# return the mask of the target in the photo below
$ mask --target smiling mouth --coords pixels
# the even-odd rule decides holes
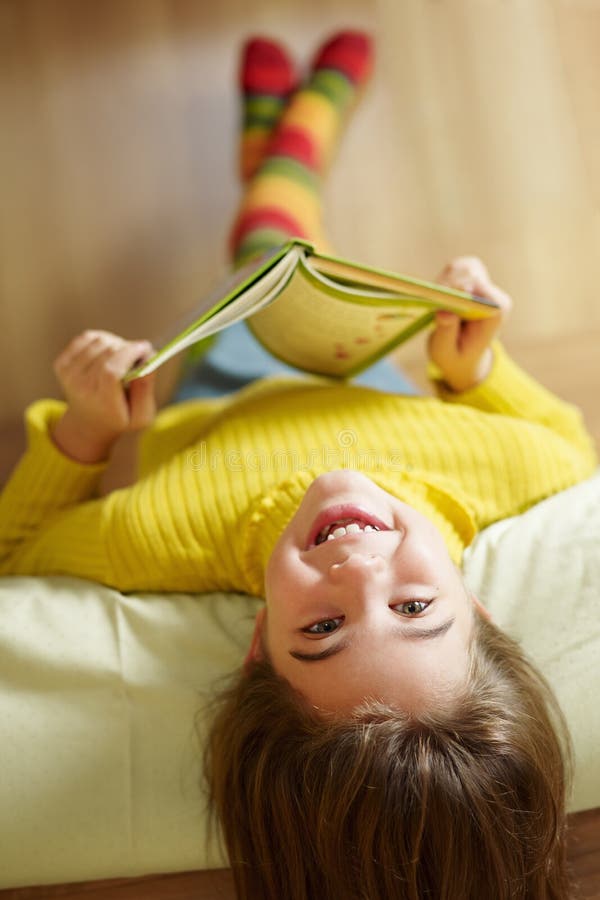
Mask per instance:
[[[363,509],[347,505],[338,505],[322,512],[312,526],[306,549],[311,549],[324,543],[345,537],[361,534],[392,530],[390,526],[377,517]]]

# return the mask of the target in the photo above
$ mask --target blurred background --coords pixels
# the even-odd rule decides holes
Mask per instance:
[[[363,101],[356,111],[326,183],[326,223],[339,253],[374,265],[432,279],[451,256],[466,253],[483,257],[497,283],[514,296],[515,309],[504,339],[520,361],[570,395],[597,380],[582,400],[584,407],[600,406],[600,305],[597,286],[600,282],[600,4],[595,0],[241,0],[102,0],[0,0],[0,437],[5,448],[21,446],[18,424],[24,405],[41,395],[58,395],[51,362],[72,336],[86,327],[109,329],[128,337],[157,338],[222,276],[226,265],[225,240],[239,195],[236,164],[239,111],[236,81],[239,46],[249,34],[263,33],[282,39],[305,64],[320,41],[340,26],[367,27],[378,40],[378,66]],[[400,364],[413,373],[423,368],[418,343],[399,351]]]

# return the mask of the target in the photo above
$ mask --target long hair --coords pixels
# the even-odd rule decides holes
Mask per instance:
[[[214,823],[220,826],[232,867],[239,900],[522,900],[564,900],[570,896],[565,859],[565,796],[570,781],[571,749],[565,722],[549,687],[515,642],[484,618],[476,615],[466,686],[451,708],[410,715],[379,703],[366,703],[342,721],[317,715],[267,661],[257,662],[221,696],[206,751],[205,766]]]

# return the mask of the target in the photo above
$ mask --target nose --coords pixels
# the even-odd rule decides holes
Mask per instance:
[[[386,565],[383,557],[377,554],[370,554],[353,552],[342,561],[334,563],[330,566],[327,574],[330,581],[335,584],[353,583],[354,584],[372,581],[380,581],[386,569]]]

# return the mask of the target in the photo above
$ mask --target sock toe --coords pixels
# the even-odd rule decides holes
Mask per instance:
[[[269,94],[276,96],[285,96],[294,89],[296,82],[296,76],[294,67],[284,47],[276,42],[265,38],[256,37],[248,40],[243,47],[240,70],[240,86],[245,93]]]
[[[325,68],[337,70],[347,77],[353,84],[358,85],[365,81],[369,76],[372,69],[374,52],[372,39],[367,33],[359,31],[345,30],[334,34],[319,50],[313,60],[312,71]]]

